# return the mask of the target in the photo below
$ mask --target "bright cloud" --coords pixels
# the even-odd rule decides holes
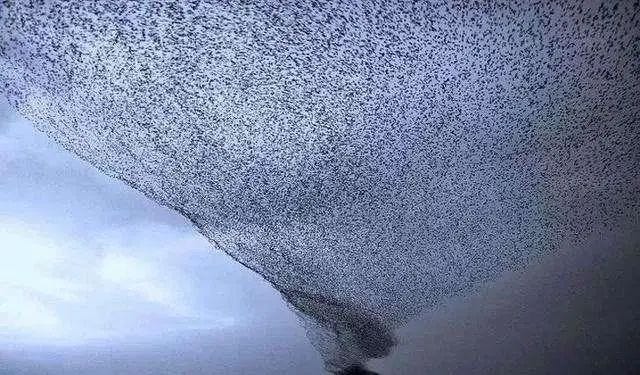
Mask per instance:
[[[161,273],[161,269],[156,265],[149,262],[130,256],[114,253],[108,253],[102,260],[98,273],[102,279],[118,287],[132,292],[149,302],[158,304],[166,308],[172,312],[182,315],[191,315],[184,301],[181,301],[176,290],[170,283],[171,280],[166,278],[166,274]]]
[[[123,184],[98,173],[90,167],[49,142],[45,136],[35,131],[28,122],[19,119],[12,113],[0,113],[0,345],[22,342],[68,343],[196,328],[219,328],[237,324],[242,295],[233,279],[234,272],[245,272],[224,256],[212,252],[209,244],[182,218],[175,213],[156,205]]]

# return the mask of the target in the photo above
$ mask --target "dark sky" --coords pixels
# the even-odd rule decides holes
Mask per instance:
[[[590,238],[587,246],[577,247],[566,246],[559,253],[547,257],[520,272],[506,272],[500,279],[482,286],[477,292],[469,296],[451,299],[435,310],[427,313],[400,329],[399,335],[405,339],[388,361],[380,361],[378,368],[385,374],[473,374],[635,374],[640,368],[640,319],[639,310],[640,240],[629,231],[625,234],[613,234],[606,238]]]

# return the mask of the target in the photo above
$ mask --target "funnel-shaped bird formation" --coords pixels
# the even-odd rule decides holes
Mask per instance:
[[[331,372],[367,373],[362,366],[368,358],[385,356],[396,342],[391,331],[412,316],[450,296],[463,293],[506,270],[520,267],[567,242],[579,242],[587,234],[637,222],[640,211],[640,26],[640,6],[631,2],[429,1],[294,1],[217,2],[209,1],[8,1],[0,6],[0,91],[41,130],[86,161],[188,217],[212,243],[269,281],[296,311]]]

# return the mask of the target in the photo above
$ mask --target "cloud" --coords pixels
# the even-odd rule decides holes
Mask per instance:
[[[78,343],[89,340],[140,335],[184,329],[229,327],[239,323],[241,302],[229,302],[229,297],[242,288],[238,280],[248,281],[242,276],[233,278],[234,272],[246,273],[222,255],[213,253],[209,244],[179,215],[150,201],[121,182],[108,178],[52,143],[4,105],[0,104],[0,245],[0,341],[14,344],[18,342]],[[211,296],[226,296],[225,302]]]
[[[64,255],[57,243],[50,238],[34,230],[23,223],[13,221],[0,216],[0,236],[3,246],[0,270],[0,338],[23,339],[60,337],[65,334],[61,320],[50,301],[66,302],[79,301],[79,294],[84,287],[56,275],[57,265],[64,261]]]
[[[178,293],[160,271],[158,266],[146,261],[134,257],[116,253],[107,253],[102,260],[98,273],[103,280],[125,290],[132,292],[144,300],[160,305],[167,308],[172,312],[187,316],[193,316],[185,303],[178,298]]]
[[[132,230],[126,227],[109,230],[111,242],[96,230],[96,240],[93,247],[86,247],[87,241],[75,242],[73,238],[61,236],[45,226],[34,226],[5,217],[0,217],[0,239],[2,243],[0,269],[0,336],[10,335],[11,339],[73,341],[144,333],[136,323],[142,317],[151,317],[157,330],[208,325],[229,326],[231,319],[212,319],[216,314],[199,307],[193,283],[180,274],[186,271],[176,258],[181,252],[163,252],[161,257],[156,251],[159,246],[154,247],[143,227]],[[155,237],[167,247],[180,246],[189,242],[179,236],[179,231],[165,230],[165,237]],[[176,234],[177,242],[171,241],[172,234]],[[138,236],[144,239],[130,240]]]
[[[19,289],[31,293],[66,301],[78,300],[82,286],[68,281],[55,273],[65,261],[65,254],[61,246],[44,233],[35,230],[22,223],[13,221],[7,218],[0,217],[0,237],[6,250],[1,267],[3,271],[0,275],[0,290],[7,292],[7,289]]]
[[[5,336],[17,336],[28,337],[33,336],[42,337],[59,336],[61,323],[58,315],[48,306],[40,301],[36,298],[25,293],[7,288],[1,288],[2,297],[0,300],[0,325],[3,333],[0,337]]]

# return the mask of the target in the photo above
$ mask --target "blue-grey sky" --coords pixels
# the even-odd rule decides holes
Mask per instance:
[[[106,176],[51,142],[3,101],[0,105],[0,271],[0,370],[28,368],[29,358],[44,350],[50,367],[55,369],[56,357],[63,356],[97,347],[130,352],[132,343],[138,343],[135,351],[152,353],[173,340],[195,340],[208,347],[202,354],[210,369],[223,364],[232,372],[251,365],[239,355],[235,359],[220,353],[240,353],[240,348],[258,358],[279,352],[267,348],[294,343],[297,355],[272,358],[270,364],[259,363],[261,369],[295,368],[297,361],[304,365],[321,367],[320,359],[309,344],[293,313],[285,306],[278,293],[259,277],[216,250],[183,218],[174,212],[158,205],[122,183]],[[157,373],[158,365],[148,366],[132,360],[129,365]],[[87,356],[79,355],[85,365],[91,363]],[[199,363],[198,358],[191,358],[191,363]]]

